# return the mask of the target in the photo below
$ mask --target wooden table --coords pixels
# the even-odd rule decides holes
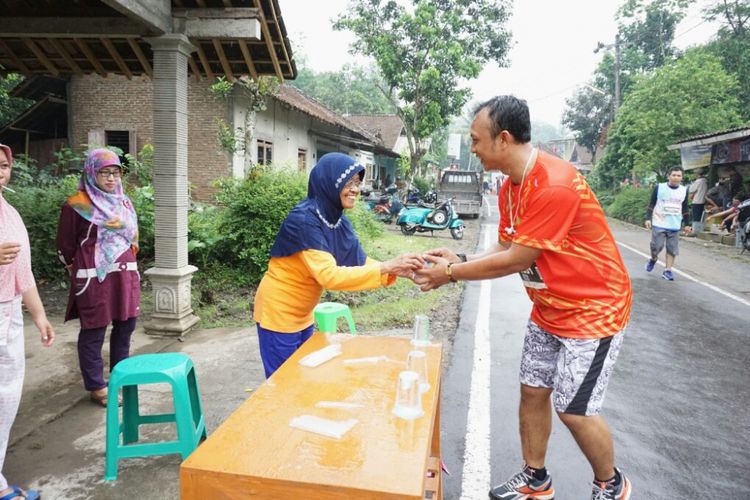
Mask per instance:
[[[404,368],[408,352],[413,349],[408,338],[352,335],[327,336],[317,332],[268,380],[244,403],[180,466],[180,491],[182,499],[237,499],[241,498],[276,499],[405,499],[442,498],[441,483],[439,409],[442,347],[439,343],[426,347],[430,389],[421,397],[425,416],[406,422],[392,415],[398,374]],[[304,413],[334,420],[358,419],[358,423],[339,440],[289,427],[289,420]],[[303,367],[297,363],[305,355],[339,340],[342,346],[341,355],[315,368]],[[314,405],[320,401],[338,401],[361,404],[362,408],[348,409],[319,408]],[[386,355],[390,359],[371,364],[346,365],[343,360]]]

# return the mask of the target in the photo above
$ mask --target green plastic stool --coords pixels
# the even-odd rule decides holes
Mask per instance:
[[[337,330],[337,319],[341,317],[345,318],[348,324],[351,334],[357,334],[356,329],[351,311],[347,305],[333,302],[324,302],[317,305],[314,309],[314,318],[319,331],[327,333],[335,333]]]
[[[140,355],[128,358],[118,363],[111,374],[108,386],[107,419],[106,426],[106,457],[105,480],[115,480],[117,475],[117,464],[120,459],[127,458],[176,453],[180,453],[184,461],[207,435],[198,386],[192,361],[187,355],[180,353],[157,353]],[[174,413],[168,414],[144,415],[139,414],[138,385],[168,382],[172,388],[174,407]],[[140,424],[175,422],[177,431],[177,440],[157,443],[138,443]],[[122,422],[119,421],[118,394],[122,387]]]

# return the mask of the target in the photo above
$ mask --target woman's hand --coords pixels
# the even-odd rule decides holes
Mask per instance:
[[[12,242],[6,242],[0,244],[0,265],[7,265],[12,263],[16,258],[20,252],[21,248],[20,243]]]
[[[385,262],[381,262],[381,274],[389,274],[412,279],[415,271],[423,266],[425,262],[424,258],[420,255],[415,253],[407,253]]]
[[[45,316],[35,320],[35,324],[40,333],[41,342],[44,347],[48,347],[52,345],[54,341],[55,337],[55,333],[53,327]]]

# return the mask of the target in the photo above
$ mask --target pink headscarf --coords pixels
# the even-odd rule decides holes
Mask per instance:
[[[13,160],[12,151],[10,147],[4,144],[0,143],[0,148],[4,151],[9,163],[9,164],[12,169],[13,164]]]
[[[123,253],[132,247],[137,251],[138,245],[138,227],[137,216],[131,201],[124,193],[121,184],[117,184],[113,193],[108,193],[100,189],[96,183],[97,172],[108,166],[121,166],[118,155],[107,149],[102,148],[92,150],[87,156],[79,184],[79,192],[67,199],[70,206],[86,220],[95,224],[98,230],[95,248],[95,264],[97,277],[100,282],[105,279],[109,268]]]

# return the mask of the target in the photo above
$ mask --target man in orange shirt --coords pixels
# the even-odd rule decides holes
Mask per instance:
[[[594,475],[592,498],[607,500],[627,500],[631,492],[631,483],[614,464],[613,443],[607,424],[599,414],[609,378],[623,339],[623,331],[629,319],[632,296],[630,280],[598,200],[583,178],[572,165],[554,156],[535,150],[530,143],[530,118],[526,102],[511,96],[499,96],[477,106],[471,130],[472,150],[481,160],[485,170],[498,170],[510,178],[503,184],[498,197],[500,219],[497,244],[480,254],[465,256],[443,249],[430,251],[425,259],[435,265],[417,271],[415,281],[425,291],[441,286],[451,281],[491,279],[518,272],[534,305],[526,332],[520,370],[521,394],[520,427],[524,468],[506,482],[492,489],[488,495],[493,499],[552,499],[555,493],[545,465],[545,456],[552,423],[552,407],[571,432],[591,465]]]

